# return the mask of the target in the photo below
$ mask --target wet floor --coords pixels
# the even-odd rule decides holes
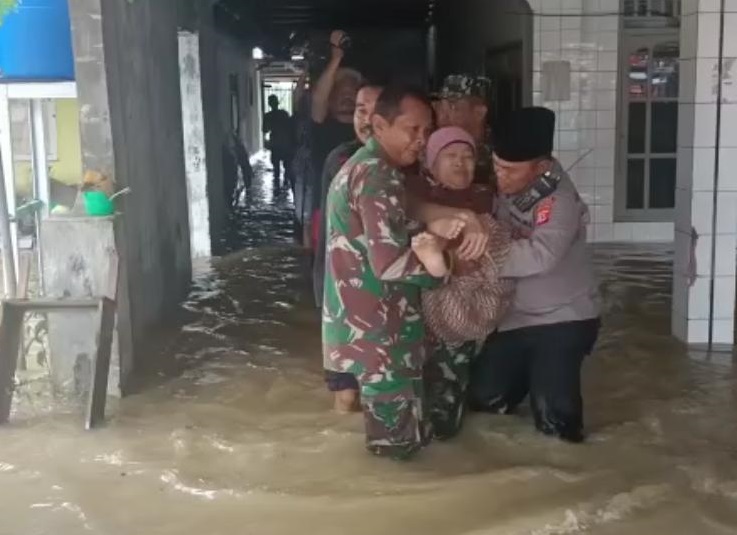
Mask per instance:
[[[595,251],[606,300],[606,321],[601,343],[584,370],[589,443],[579,446],[566,445],[535,435],[528,414],[512,417],[473,416],[459,440],[431,446],[416,461],[402,465],[368,456],[362,449],[362,417],[333,415],[321,378],[318,321],[303,274],[304,257],[292,244],[288,194],[274,194],[270,184],[257,183],[251,203],[234,219],[241,234],[225,241],[232,250],[246,248],[219,260],[201,274],[185,307],[187,321],[165,353],[181,365],[180,375],[164,378],[113,408],[107,428],[91,433],[82,432],[79,417],[39,413],[25,416],[0,432],[1,535],[135,534],[282,535],[301,533],[334,535],[631,534],[737,534],[737,391],[731,356],[708,360],[689,354],[669,337],[670,251],[664,247],[605,246]]]

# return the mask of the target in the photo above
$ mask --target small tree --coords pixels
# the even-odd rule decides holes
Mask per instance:
[[[21,0],[0,0],[0,24],[1,26],[6,16],[13,11],[16,10]]]

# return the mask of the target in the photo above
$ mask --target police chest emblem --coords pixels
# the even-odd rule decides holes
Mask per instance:
[[[552,210],[555,199],[554,197],[549,197],[542,200],[539,204],[536,211],[535,220],[535,225],[540,226],[544,225],[550,221],[551,217]]]

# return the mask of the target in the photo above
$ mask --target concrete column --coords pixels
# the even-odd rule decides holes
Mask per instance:
[[[737,231],[737,88],[734,81],[737,74],[737,2],[723,2],[684,1],[681,28],[681,102],[679,106],[679,148],[676,208],[676,225],[672,325],[673,335],[690,344],[734,345],[734,338]],[[722,4],[729,12],[721,12]]]
[[[210,214],[207,187],[208,180],[205,131],[202,93],[199,34],[190,32],[179,32],[179,41],[180,90],[181,90],[185,161],[190,227],[190,244],[192,259],[211,256]]]
[[[69,4],[75,59],[75,73],[80,114],[80,135],[83,170],[98,171],[116,181],[116,165],[113,147],[113,133],[110,117],[107,68],[103,40],[103,25],[101,0],[69,0]],[[112,358],[112,369],[119,375],[111,386],[124,388],[133,367],[133,348],[130,306],[123,222],[116,218],[115,227],[115,244],[119,258],[119,280],[117,300],[117,339]]]
[[[186,175],[183,139],[178,34],[182,10],[194,14],[192,2],[202,4],[206,0],[167,0],[145,1],[69,0],[73,31],[84,165],[88,169],[100,171],[113,178],[118,188],[129,187],[131,193],[115,204],[123,216],[116,219],[116,244],[121,262],[121,286],[119,290],[119,323],[127,336],[120,332],[121,357],[124,376],[149,350],[148,339],[171,315],[188,293],[192,274]]]

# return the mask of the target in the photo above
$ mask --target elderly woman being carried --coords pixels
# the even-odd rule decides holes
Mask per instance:
[[[407,184],[412,215],[426,224],[429,231],[446,240],[446,255],[452,270],[445,284],[435,289],[424,291],[422,300],[424,318],[428,333],[428,361],[425,367],[426,388],[433,431],[436,438],[445,439],[455,436],[460,430],[464,414],[471,360],[476,355],[479,345],[494,331],[512,296],[513,288],[511,281],[501,279],[500,272],[509,251],[511,237],[507,229],[492,219],[494,196],[491,184],[473,184],[476,161],[476,147],[474,139],[461,128],[445,127],[435,132],[428,141],[423,172],[409,179]]]

